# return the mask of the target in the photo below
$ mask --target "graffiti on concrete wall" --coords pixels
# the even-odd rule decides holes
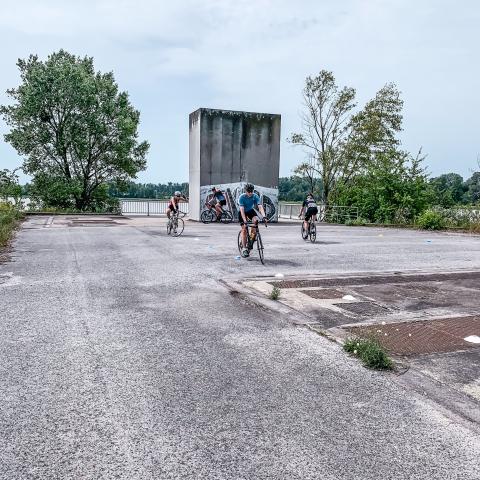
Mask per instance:
[[[226,201],[226,208],[232,212],[235,221],[237,221],[239,211],[238,200],[240,195],[244,193],[244,188],[247,182],[238,182],[234,183],[212,185],[200,186],[200,192],[201,208],[202,212],[206,208],[206,204],[213,199],[212,188],[215,187],[221,190],[225,193]],[[255,192],[260,198],[267,217],[271,221],[276,221],[278,218],[278,189],[269,188],[260,186],[255,186]]]

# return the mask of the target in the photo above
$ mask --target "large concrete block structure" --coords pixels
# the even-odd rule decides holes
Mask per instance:
[[[268,217],[275,222],[278,217],[278,186],[279,174],[281,117],[275,114],[257,113],[221,110],[201,108],[189,115],[189,212],[192,219],[199,220],[206,201],[211,197],[211,190],[214,185],[227,193],[227,205],[234,215],[235,221],[238,216],[238,206],[237,201],[246,183],[253,183],[262,200]]]

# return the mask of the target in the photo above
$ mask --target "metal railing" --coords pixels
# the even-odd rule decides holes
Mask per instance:
[[[144,215],[148,216],[159,215],[166,215],[166,211],[170,200],[141,199],[132,199],[120,198],[119,200],[121,212],[122,215]],[[180,202],[180,210],[188,214],[189,210],[189,206],[188,202]]]
[[[332,206],[318,205],[319,214],[318,215],[318,220],[322,222],[335,223],[344,223],[349,220],[358,219],[358,207],[342,206],[330,205]],[[282,218],[296,219],[299,215],[302,207],[301,203],[295,203],[279,202],[279,217]]]

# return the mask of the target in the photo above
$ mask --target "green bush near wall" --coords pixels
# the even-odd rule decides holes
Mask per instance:
[[[19,210],[13,206],[9,204],[5,203],[0,203],[0,247],[5,246],[11,237],[19,221],[23,216]]]

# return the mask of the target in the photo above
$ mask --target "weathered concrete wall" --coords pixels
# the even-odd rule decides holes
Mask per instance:
[[[190,115],[189,124],[189,205],[190,217],[196,220],[199,220],[199,213],[201,209],[200,201],[200,115],[195,115],[198,111]]]
[[[206,109],[202,108],[190,114],[190,213],[192,218],[198,220],[204,203],[204,192],[211,186],[230,185],[241,186],[248,182],[253,183],[262,194],[268,195],[270,204],[277,204],[280,152],[281,115]],[[276,205],[273,205],[271,218],[276,219]]]

